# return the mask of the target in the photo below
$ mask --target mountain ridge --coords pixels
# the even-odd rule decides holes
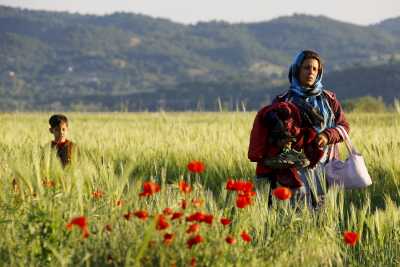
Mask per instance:
[[[294,55],[302,49],[313,49],[319,52],[325,60],[327,75],[365,66],[377,66],[395,63],[400,59],[400,36],[395,25],[400,24],[400,18],[392,18],[370,26],[363,26],[337,21],[328,17],[297,14],[292,16],[285,16],[263,22],[249,23],[229,23],[221,21],[201,22],[191,25],[176,23],[170,20],[129,13],[115,13],[104,16],[82,15],[65,12],[36,11],[0,6],[0,62],[0,94],[4,103],[0,109],[7,110],[17,106],[32,109],[50,108],[53,103],[60,103],[62,108],[69,109],[71,105],[64,105],[62,95],[77,101],[83,97],[110,96],[153,94],[154,99],[161,95],[179,95],[179,90],[187,90],[186,86],[195,91],[206,84],[232,88],[246,87],[248,91],[273,91],[286,83],[287,69]],[[206,90],[202,97],[207,101],[215,101],[215,95]],[[213,88],[225,96],[229,98],[227,88]],[[383,95],[386,102],[392,99],[392,95]],[[105,108],[112,109],[120,104],[115,103]],[[137,106],[133,98],[127,105]],[[339,86],[347,86],[345,81]]]

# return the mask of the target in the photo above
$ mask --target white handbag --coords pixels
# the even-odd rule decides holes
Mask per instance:
[[[361,154],[357,152],[352,144],[350,139],[346,131],[342,126],[335,127],[339,132],[343,139],[346,146],[348,152],[348,156],[346,160],[342,161],[338,159],[333,159],[333,153],[334,147],[332,147],[331,152],[329,157],[330,161],[325,165],[325,174],[329,185],[337,185],[347,189],[359,188],[363,188],[368,186],[372,184],[372,181],[367,169],[363,158]],[[337,146],[338,144],[333,145]]]

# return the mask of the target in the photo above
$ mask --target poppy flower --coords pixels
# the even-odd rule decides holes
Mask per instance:
[[[158,214],[156,228],[158,230],[163,230],[169,227],[170,226],[166,219],[164,215],[160,214],[159,216]]]
[[[85,238],[89,237],[89,233],[88,229],[87,220],[85,216],[81,216],[71,219],[71,220],[66,226],[68,230],[72,230],[72,228],[74,225],[80,228],[81,229],[83,238]]]
[[[143,210],[139,210],[141,211],[137,211],[133,213],[133,215],[142,220],[146,220],[148,217],[148,215],[147,211]]]
[[[181,203],[180,205],[182,209],[186,209],[187,207],[187,202],[184,198],[183,200],[182,198]]]
[[[82,232],[82,237],[86,239],[87,238],[88,238],[90,234],[89,235],[89,231],[87,227],[83,229]]]
[[[251,197],[246,195],[238,195],[236,199],[236,206],[239,208],[244,208],[249,205],[251,204]]]
[[[231,222],[231,220],[227,218],[221,218],[220,220],[221,224],[223,224],[225,226],[230,224]]]
[[[112,232],[112,228],[111,224],[106,224],[104,228],[104,230],[106,230],[108,232]]]
[[[160,186],[156,183],[149,181],[143,183],[143,192],[142,192],[138,195],[142,197],[144,196],[148,196],[147,197],[152,195],[160,191]]]
[[[232,244],[231,245],[236,243],[236,239],[234,237],[230,236],[229,236],[225,238],[225,240],[228,244]]]
[[[166,233],[165,232],[164,237],[163,243],[166,245],[170,245],[172,242],[175,236],[175,234]]]
[[[42,180],[42,183],[43,187],[47,188],[51,188],[55,187],[55,182],[53,180],[47,179],[46,178]]]
[[[289,188],[285,187],[277,187],[272,191],[272,195],[273,195],[280,200],[286,200],[290,198],[291,198],[292,194],[291,190]]]
[[[127,212],[127,213],[122,216],[127,220],[131,220],[129,219],[135,214],[131,212]]]
[[[72,229],[73,225],[74,225],[80,228],[81,229],[85,229],[83,228],[87,227],[87,220],[85,216],[80,216],[72,219],[71,220],[67,225],[67,229],[70,230]]]
[[[122,207],[124,203],[124,201],[120,199],[121,200],[117,200],[116,199],[115,204],[117,207]]]
[[[201,212],[197,212],[192,214],[186,218],[186,221],[191,222],[195,221],[200,222],[204,222],[208,224],[212,224],[213,219],[213,215],[209,214],[205,214]]]
[[[205,216],[202,212],[196,212],[190,215],[186,218],[186,221],[191,222],[195,221],[200,222],[203,220],[204,220]]]
[[[174,212],[172,215],[171,220],[173,220],[181,218],[183,216],[183,212]]]
[[[251,237],[247,232],[243,231],[242,230],[241,236],[243,240],[243,241],[247,242],[251,242],[252,238]]]
[[[253,190],[253,184],[251,181],[239,180],[228,179],[226,186],[226,189],[230,191],[247,192],[249,192]]]
[[[196,235],[192,237],[187,240],[187,244],[189,248],[192,248],[192,246],[198,244],[202,242],[204,242],[204,238],[200,235]]]
[[[168,207],[164,209],[163,212],[164,215],[168,216],[173,214],[173,210],[170,208]]]
[[[196,259],[193,257],[191,260],[190,265],[191,267],[195,267],[196,265]]]
[[[186,233],[195,233],[199,231],[200,229],[200,224],[194,223],[195,224],[191,224],[186,231]]]
[[[104,194],[102,191],[97,190],[93,192],[92,193],[93,198],[98,199],[102,198]]]
[[[200,199],[192,199],[192,205],[198,208],[201,207],[204,201]]]
[[[345,231],[343,235],[343,236],[345,243],[351,246],[355,246],[359,238],[359,236],[357,232]]]
[[[205,218],[201,221],[206,223],[208,224],[212,224],[213,219],[213,215],[209,214],[205,214],[204,217]]]
[[[256,195],[256,192],[254,191],[238,191],[238,195],[243,196],[252,197]]]
[[[190,193],[192,190],[191,186],[184,181],[182,180],[180,181],[179,182],[179,190],[183,193]]]
[[[189,162],[187,166],[188,170],[193,173],[200,173],[204,172],[205,168],[205,164],[200,161],[192,160],[194,161]]]

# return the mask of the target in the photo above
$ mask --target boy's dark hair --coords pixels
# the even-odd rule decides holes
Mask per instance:
[[[49,120],[49,125],[50,123],[51,128],[54,128],[58,126],[62,123],[66,123],[64,124],[68,125],[68,120],[66,116],[62,114],[55,114],[51,116]]]

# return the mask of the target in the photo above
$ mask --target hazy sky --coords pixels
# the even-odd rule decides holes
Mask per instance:
[[[144,14],[156,17],[168,18],[176,22],[193,23],[200,21],[219,20],[223,20],[231,22],[249,22],[269,20],[284,15],[290,15],[297,13],[316,15],[324,15],[338,20],[365,25],[379,22],[384,19],[400,16],[400,0],[0,0],[0,5],[35,9],[77,12],[87,14],[108,14],[117,11],[131,12]]]

